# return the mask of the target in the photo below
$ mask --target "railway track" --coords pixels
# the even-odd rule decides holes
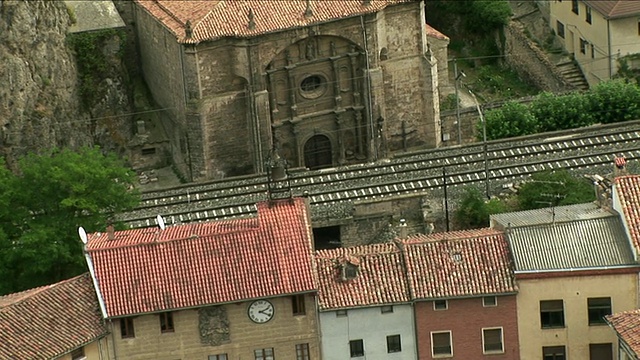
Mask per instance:
[[[425,151],[374,163],[327,169],[317,171],[295,172],[289,176],[292,195],[297,196],[307,195],[313,207],[420,193],[443,187],[444,181],[441,169],[446,168],[446,184],[452,187],[473,183],[485,182],[485,156],[484,143],[466,146]],[[492,187],[541,171],[561,168],[580,169],[610,166],[613,156],[623,155],[630,160],[640,158],[640,121],[628,123],[623,126],[605,126],[502,141],[487,142],[486,157],[488,168],[488,178]],[[155,215],[162,214],[168,223],[199,221],[244,216],[255,212],[255,203],[267,199],[268,186],[264,174],[229,180],[187,185],[164,190],[144,193],[140,206],[133,211],[121,215],[120,219],[132,227],[155,226]]]

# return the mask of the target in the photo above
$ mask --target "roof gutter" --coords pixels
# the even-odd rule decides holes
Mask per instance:
[[[96,293],[101,312],[105,320],[108,316],[103,297],[100,290],[98,281],[96,277],[94,267],[91,259],[88,252],[86,250],[86,246],[85,244],[84,253],[85,257],[93,283]]]
[[[520,274],[531,274],[548,273],[571,272],[583,271],[604,270],[609,270],[631,268],[639,268],[640,264],[628,264],[626,265],[621,265],[598,267],[571,268],[558,269],[540,270],[532,270],[519,271],[517,270],[513,272],[517,275]]]

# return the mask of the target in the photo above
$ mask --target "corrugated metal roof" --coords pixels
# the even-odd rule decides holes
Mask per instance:
[[[371,0],[367,2],[360,0],[308,0],[219,0],[199,1],[137,0],[136,3],[146,10],[175,34],[179,43],[194,43],[226,37],[250,37],[291,28],[302,27],[348,17],[377,12],[391,5],[416,0]],[[192,36],[186,36],[187,23],[191,25]],[[310,13],[306,11],[309,4]]]
[[[617,216],[611,215],[609,217],[523,227],[518,227],[507,230],[506,235],[510,245],[514,259],[516,272],[538,272],[574,269],[600,268],[635,264],[630,245],[625,234],[621,219]]]
[[[632,0],[584,0],[585,3],[601,14],[606,18],[613,19],[634,16],[640,14],[640,1]]]
[[[492,227],[501,228],[527,226],[564,222],[578,220],[595,219],[612,216],[612,211],[600,207],[593,203],[586,203],[582,204],[559,206],[552,208],[545,208],[492,215],[490,216]]]
[[[258,203],[258,218],[206,223],[197,223],[168,227],[164,230],[155,229],[138,229],[115,232],[112,240],[107,234],[91,234],[86,249],[95,268],[95,276],[106,307],[107,317],[115,317],[193,307],[258,298],[313,291],[318,290],[314,267],[312,238],[306,205],[301,198],[270,203]]]

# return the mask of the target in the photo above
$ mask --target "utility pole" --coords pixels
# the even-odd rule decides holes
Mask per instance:
[[[450,229],[449,222],[449,214],[448,199],[447,188],[446,171],[444,166],[442,169],[443,180],[444,200],[445,219],[446,223],[446,229],[447,233]]]
[[[488,200],[491,197],[490,192],[489,174],[487,154],[487,147],[486,126],[486,122],[477,99],[474,93],[470,89],[469,92],[472,96],[476,105],[477,110],[482,124],[483,132],[483,154],[484,162],[485,184],[485,191]]]
[[[460,117],[459,92],[458,82],[461,77],[466,77],[466,74],[462,71],[458,72],[457,63],[457,59],[453,58],[454,72],[454,84],[455,90],[456,112],[456,122],[457,126],[458,144],[462,144],[461,121]]]

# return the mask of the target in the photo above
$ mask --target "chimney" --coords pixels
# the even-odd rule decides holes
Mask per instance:
[[[614,178],[620,176],[628,175],[628,173],[626,167],[626,160],[624,156],[620,154],[620,156],[615,158],[614,161]]]
[[[403,217],[401,220],[400,218],[399,231],[399,235],[400,239],[404,239],[408,236],[407,231],[408,233],[406,221]]]
[[[106,230],[107,232],[108,240],[113,240],[115,239],[115,235],[114,228],[113,224],[109,223],[107,226]]]

